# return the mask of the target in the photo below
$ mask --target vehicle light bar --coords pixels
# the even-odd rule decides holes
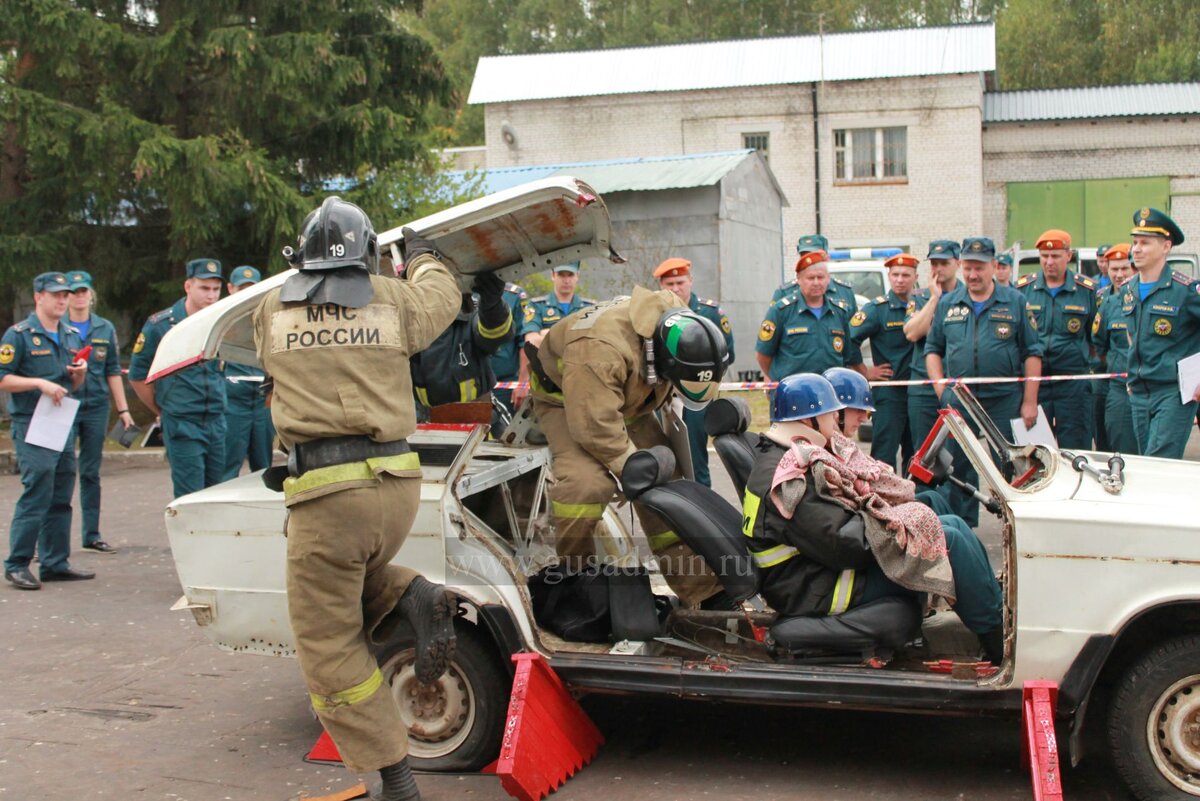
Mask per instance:
[[[857,248],[832,250],[828,251],[831,260],[836,261],[853,260],[886,259],[904,252],[903,248],[895,247],[887,248]]]

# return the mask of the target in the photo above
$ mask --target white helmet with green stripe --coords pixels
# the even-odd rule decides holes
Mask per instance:
[[[665,312],[657,324],[653,340],[656,372],[659,376],[668,380],[673,384],[686,408],[696,411],[701,410],[717,397],[720,382],[729,363],[729,355],[724,336],[716,324],[686,308],[675,308]]]

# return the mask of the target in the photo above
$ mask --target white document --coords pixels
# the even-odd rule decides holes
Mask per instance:
[[[57,406],[47,394],[42,394],[33,414],[25,439],[26,443],[61,452],[65,449],[80,404],[79,400],[64,396]]]
[[[1031,444],[1057,448],[1057,442],[1043,408],[1040,404],[1037,408],[1038,413],[1036,422],[1032,428],[1027,428],[1022,418],[1012,418],[1011,423],[1014,442],[1018,446]]]
[[[1197,388],[1200,384],[1200,352],[1183,359],[1177,363],[1178,375],[1181,397],[1181,403],[1186,404],[1191,402]]]

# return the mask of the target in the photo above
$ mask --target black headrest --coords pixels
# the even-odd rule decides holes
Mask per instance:
[[[649,489],[672,480],[676,467],[676,460],[674,454],[667,446],[660,445],[652,448],[637,451],[627,459],[621,477],[622,490],[628,499],[633,500]]]
[[[751,421],[751,413],[748,404],[742,397],[720,398],[710,403],[705,412],[705,431],[709,436],[714,437],[726,434],[739,434],[746,431]]]

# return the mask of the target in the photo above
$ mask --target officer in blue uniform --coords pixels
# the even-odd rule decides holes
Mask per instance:
[[[914,344],[914,353],[911,361],[910,380],[927,380],[928,375],[924,353],[926,340],[938,302],[943,295],[953,291],[960,285],[957,276],[960,248],[956,240],[935,240],[930,242],[927,258],[930,264],[930,287],[914,290],[908,309],[908,314],[903,330],[906,338]],[[924,441],[936,421],[940,399],[931,385],[924,384],[909,387],[907,395],[909,431],[916,450]]]
[[[529,299],[526,292],[521,286],[508,282],[504,286],[502,298],[504,304],[508,309],[513,322],[508,334],[502,338],[496,351],[491,357],[491,366],[497,382],[501,383],[516,382],[520,380],[520,354],[523,341],[521,331],[525,318]],[[493,399],[503,407],[506,416],[510,419],[516,410],[513,400],[513,390],[495,388],[492,393]],[[507,426],[498,409],[493,416],[492,437],[499,437]]]
[[[1070,235],[1064,230],[1050,229],[1043,233],[1036,243],[1041,265],[1039,273],[1021,276],[1016,287],[1024,295],[1028,308],[1035,318],[1044,349],[1042,372],[1047,376],[1088,374],[1091,348],[1091,326],[1096,310],[1095,297],[1096,283],[1090,278],[1067,268],[1073,256]],[[1073,450],[1090,449],[1092,445],[1092,431],[1088,424],[1092,417],[1090,381],[1049,381],[1042,384],[1038,397],[1060,447]]]
[[[7,329],[0,341],[0,391],[10,392],[9,409],[12,420],[11,434],[20,472],[23,491],[15,506],[9,534],[10,548],[4,567],[6,580],[21,590],[39,590],[41,585],[28,568],[36,550],[41,557],[40,581],[94,579],[94,573],[73,568],[69,565],[71,509],[75,480],[76,463],[73,446],[57,451],[25,442],[34,412],[43,394],[55,404],[83,387],[87,368],[84,364],[73,365],[76,353],[82,348],[82,341],[67,321],[69,289],[66,277],[57,271],[38,275],[33,282],[35,309],[26,319]],[[66,442],[73,441],[73,431]]]
[[[850,321],[856,311],[829,282],[828,255],[822,250],[808,252],[799,258],[796,269],[799,291],[771,303],[761,324],[756,345],[756,358],[764,375],[776,381],[793,374],[805,372],[821,372],[835,366],[856,367],[862,363],[860,348],[850,337]]]
[[[885,261],[891,286],[888,294],[874,299],[852,316],[851,323],[851,339],[860,345],[869,339],[874,365],[866,371],[870,381],[905,381],[910,379],[915,345],[905,336],[904,329],[916,281],[919,259],[909,254],[898,254]],[[906,465],[915,451],[908,422],[907,387],[877,387],[873,392],[875,424],[872,433],[871,456],[895,468],[897,451],[901,452],[901,465]]]
[[[264,372],[257,368],[230,362],[222,362],[222,369],[226,379],[227,410],[226,417],[225,462],[222,481],[234,478],[240,473],[243,462],[248,461],[251,473],[268,468],[272,463],[275,432],[266,402],[266,388],[263,382]],[[262,277],[258,269],[244,264],[233,269],[226,288],[231,295],[259,283]]]
[[[1093,340],[1096,352],[1096,367],[1099,372],[1126,372],[1129,345],[1128,322],[1120,311],[1124,304],[1122,288],[1132,279],[1134,271],[1128,257],[1129,244],[1123,243],[1107,247],[1110,286],[1097,291],[1098,312],[1092,326]],[[1096,438],[1097,449],[1128,454],[1138,454],[1137,442],[1133,427],[1127,378],[1114,378],[1093,382],[1099,386],[1095,396],[1099,397]]]
[[[728,354],[728,364],[732,364],[734,357],[734,344],[729,320],[715,300],[699,298],[692,290],[693,282],[690,260],[676,257],[665,260],[656,268],[653,275],[659,282],[660,288],[670,290],[686,303],[690,310],[714,323],[723,332]],[[683,412],[683,420],[687,428],[694,479],[706,486],[711,487],[711,478],[708,463],[708,438],[705,428],[705,410],[697,411],[685,408]]]
[[[931,379],[982,377],[1035,377],[1041,375],[1042,347],[1033,317],[1024,298],[1017,290],[999,286],[994,282],[995,254],[993,241],[985,236],[964,239],[961,248],[963,283],[938,301],[925,349],[927,368]],[[1037,419],[1038,382],[975,385],[972,390],[1001,433],[1011,442],[1011,419],[1021,418],[1030,427]],[[978,524],[978,502],[956,487],[949,487],[947,497],[953,510],[973,527]],[[954,455],[954,474],[970,484],[977,484],[978,476],[961,449],[955,445],[951,447]],[[940,384],[934,387],[944,405],[954,405],[953,394]]]
[[[851,285],[831,275],[830,280],[830,288],[838,299],[847,304],[852,315],[858,311],[857,299]],[[828,253],[829,249],[827,238],[819,234],[800,236],[797,246],[797,252],[798,256],[817,251]],[[772,296],[772,303],[786,296],[795,295],[799,290],[799,285],[796,279],[785,283],[776,289]]]
[[[1121,316],[1128,325],[1127,331],[1131,344],[1128,355],[1129,391],[1134,430],[1141,455],[1182,458],[1200,397],[1200,388],[1188,403],[1180,403],[1176,364],[1200,349],[1200,283],[1167,266],[1166,261],[1171,249],[1184,241],[1184,235],[1175,222],[1161,210],[1145,207],[1134,214],[1132,254],[1138,274],[1122,290]]]
[[[178,322],[219,300],[223,277],[221,264],[217,259],[202,258],[189,261],[186,266],[185,295],[172,306],[151,315],[135,342],[129,372],[130,383],[139,398],[160,420],[173,483],[174,498],[220,483],[225,472],[226,404],[226,380],[216,360],[192,366],[147,384],[146,379],[162,337]]]
[[[87,373],[84,386],[78,395],[81,405],[76,418],[78,441],[78,470],[80,489],[82,548],[102,553],[113,553],[117,550],[103,539],[100,530],[101,487],[100,473],[104,442],[109,426],[110,400],[115,401],[118,417],[127,428],[135,424],[129,412],[124,388],[117,335],[113,323],[91,312],[95,299],[91,276],[87,271],[77,270],[66,274],[71,294],[68,311],[70,324],[79,334],[84,345],[92,348],[87,364]]]
[[[595,305],[595,301],[579,296],[577,292],[580,270],[579,262],[571,262],[556,267],[551,274],[555,289],[551,294],[535,297],[527,302],[520,331],[523,342],[536,348],[540,346],[542,339],[551,328],[567,316],[584,307]],[[521,405],[528,393],[529,368],[527,355],[522,351],[520,355],[520,367],[519,380],[524,386],[514,390],[512,401],[515,409]]]

